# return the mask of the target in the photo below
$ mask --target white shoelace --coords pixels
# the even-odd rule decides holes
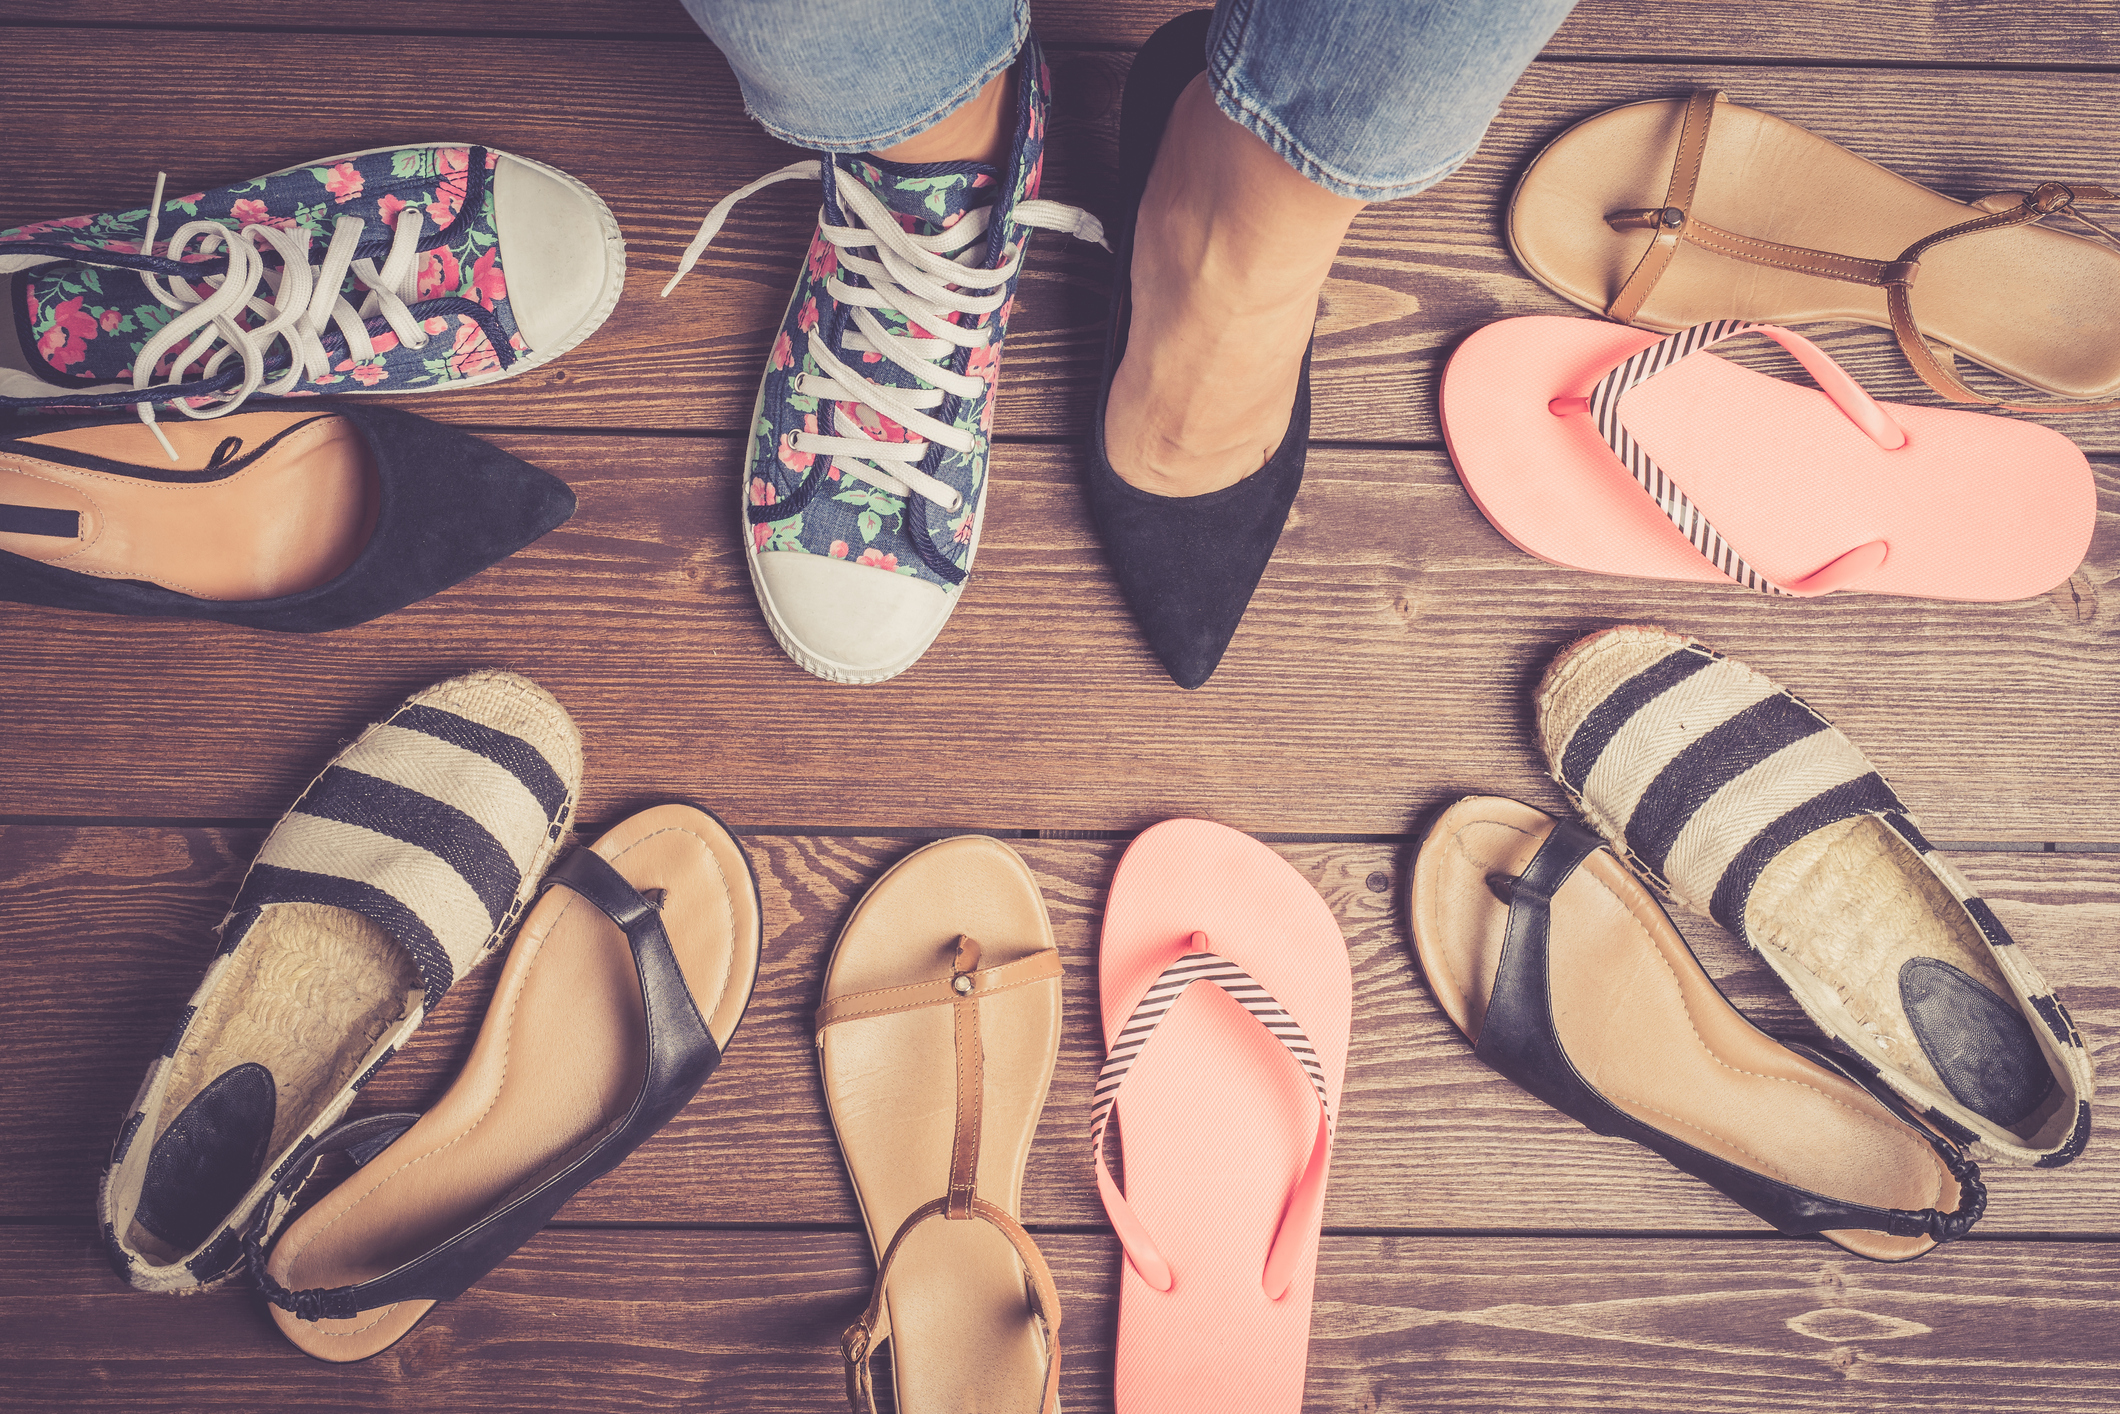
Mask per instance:
[[[407,306],[417,295],[418,244],[425,219],[417,204],[399,213],[390,250],[379,269],[371,259],[353,259],[367,223],[341,214],[320,261],[311,265],[309,231],[248,224],[233,233],[217,220],[196,220],[179,227],[169,238],[165,258],[179,261],[193,240],[202,255],[227,247],[227,272],[202,278],[203,295],[185,278],[141,275],[143,283],[164,306],[179,312],[137,351],[131,380],[136,391],[147,388],[163,355],[190,341],[174,358],[164,382],[178,385],[203,356],[206,360],[196,377],[212,378],[232,355],[242,359],[244,380],[201,409],[173,399],[178,411],[197,420],[230,414],[253,393],[285,394],[305,377],[324,377],[333,367],[321,337],[328,325],[337,324],[353,361],[373,358],[375,349],[364,322],[380,312],[403,345],[421,349],[429,338]],[[167,175],[159,172],[140,253],[153,256]],[[288,368],[267,385],[264,366],[273,345],[283,340],[289,348]],[[175,462],[179,454],[156,423],[152,404],[141,402],[137,412]],[[340,291],[349,272],[369,291],[358,309]],[[246,330],[235,317],[246,308],[266,322]],[[277,270],[264,263],[267,249],[281,257]]]
[[[976,268],[991,219],[991,207],[970,209],[954,224],[926,237],[906,232],[888,206],[856,177],[834,166],[840,206],[857,224],[837,227],[820,216],[821,235],[840,251],[839,267],[868,279],[869,289],[851,286],[836,273],[825,282],[829,295],[852,308],[853,329],[842,335],[841,354],[878,354],[925,386],[915,389],[886,386],[867,379],[814,338],[808,347],[820,373],[796,375],[792,390],[836,404],[831,433],[788,432],[787,443],[795,452],[834,457],[834,466],[896,496],[919,495],[953,514],[964,507],[962,494],[917,468],[933,442],[964,454],[975,448],[975,435],[928,415],[950,395],[973,400],[990,392],[987,379],[937,366],[961,348],[983,347],[993,340],[995,327],[966,328],[951,321],[950,313],[983,315],[1000,307],[1023,258],[1020,251],[993,271]],[[737,203],[775,182],[821,177],[824,165],[813,158],[776,171],[726,196],[709,212],[664,289],[664,298],[690,272]],[[1109,248],[1097,218],[1078,208],[1042,199],[1016,203],[1008,219],[1018,225],[1059,232]],[[907,430],[908,441],[882,441],[846,412],[845,403],[863,405]],[[899,313],[914,333],[910,338],[891,332],[873,311]]]

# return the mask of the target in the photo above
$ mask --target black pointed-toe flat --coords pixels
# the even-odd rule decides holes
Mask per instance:
[[[1266,465],[1237,484],[1197,497],[1165,497],[1134,487],[1115,473],[1106,450],[1105,410],[1130,330],[1133,230],[1140,200],[1175,103],[1186,86],[1206,68],[1205,44],[1212,11],[1198,10],[1172,20],[1157,31],[1139,53],[1126,81],[1121,117],[1119,201],[1108,228],[1119,236],[1087,499],[1111,568],[1146,639],[1175,682],[1189,690],[1205,683],[1223,658],[1275,547],[1302,479],[1308,438],[1310,352],[1306,350],[1287,433]]]
[[[319,632],[365,623],[454,585],[527,545],[572,516],[576,498],[562,481],[465,433],[397,410],[359,406],[286,408],[161,424],[177,459],[130,413],[59,423],[17,420],[0,429],[0,599],[52,607],[139,616],[206,619],[283,632]]]

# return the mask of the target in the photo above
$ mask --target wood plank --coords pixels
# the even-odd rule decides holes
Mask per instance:
[[[313,35],[261,33],[243,41],[251,63],[231,71],[222,37],[178,33],[156,36],[153,84],[136,81],[137,43],[123,33],[23,29],[10,36],[11,58],[41,82],[0,92],[0,126],[50,135],[12,157],[0,200],[0,228],[38,218],[140,206],[162,167],[177,191],[223,183],[335,152],[446,137],[487,142],[559,165],[604,194],[618,216],[633,259],[629,289],[606,327],[556,365],[487,389],[423,396],[409,405],[429,415],[486,425],[740,430],[808,232],[815,199],[783,186],[740,207],[700,270],[666,302],[656,293],[707,206],[719,195],[796,156],[745,120],[732,77],[712,45],[520,38],[467,53],[461,40],[383,36],[361,41],[368,82],[349,86]],[[2120,107],[2120,74],[1837,68],[1784,69],[1689,60],[1661,65],[1538,63],[1523,77],[1473,162],[1429,194],[1372,208],[1355,223],[1325,295],[1315,372],[1314,437],[1440,444],[1433,399],[1441,361],[1464,334],[1499,317],[1582,313],[1518,271],[1501,240],[1501,216],[1516,175],[1541,145],[1576,120],[1622,102],[1713,83],[1910,177],[1962,197],[2054,179],[2090,180],[2120,169],[2120,130],[2096,117]],[[1075,241],[1040,237],[1022,288],[995,430],[1002,436],[1082,436],[1090,425],[1110,258]],[[1107,197],[1125,53],[1056,53],[1057,108],[1046,194],[1098,206]],[[1882,331],[1851,328],[1821,338],[1879,397],[1933,402]],[[2120,412],[2051,419],[2090,450],[2120,453]],[[231,120],[231,114],[303,112],[299,131]],[[436,87],[422,76],[446,70],[477,80]],[[520,103],[523,93],[554,94],[551,103]]]
[[[2050,66],[2120,62],[2120,42],[2102,0],[2064,0],[2041,7],[2037,26],[2025,24],[2021,0],[1920,0],[1916,3],[1883,3],[1879,0],[1814,0],[1766,9],[1729,0],[1583,0],[1545,50],[1548,59],[1676,56],[1770,60]],[[235,0],[176,13],[154,0],[103,0],[89,16],[69,0],[0,0],[0,24],[92,24],[100,28],[314,28],[333,31],[414,33],[442,31],[486,35],[579,33],[699,40],[701,34],[675,0],[546,0],[455,0],[443,10],[412,0],[380,0],[353,14],[331,5]],[[1033,27],[1047,45],[1094,45],[1134,50],[1166,19],[1195,7],[1193,0],[1033,0]]]
[[[2120,1244],[1967,1243],[1904,1268],[1863,1263],[1819,1242],[1330,1236],[1322,1241],[1304,1408],[1341,1411],[1671,1411],[1676,1414],[1907,1414],[1911,1411],[2078,1414],[2120,1409],[2120,1341],[2111,1292],[2120,1278]],[[120,1290],[87,1228],[0,1229],[0,1314],[12,1337],[0,1359],[11,1408],[452,1410],[488,1406],[500,1390],[514,1409],[738,1409],[773,1414],[836,1408],[844,1389],[837,1337],[865,1300],[871,1273],[865,1239],[856,1232],[548,1231],[386,1353],[360,1365],[329,1366],[300,1356],[271,1329],[250,1292],[228,1289],[178,1301]],[[1117,1323],[1117,1243],[1101,1235],[1040,1235],[1063,1299],[1062,1405],[1077,1414],[1109,1410]]]
[[[1521,555],[1486,524],[1438,453],[1319,449],[1279,552],[1219,673],[1200,693],[1178,691],[1149,655],[1108,577],[1075,488],[1078,452],[1054,447],[1005,447],[977,573],[954,620],[924,662],[893,683],[850,692],[795,669],[766,633],[739,553],[731,443],[721,440],[505,435],[495,440],[574,483],[583,506],[569,526],[468,584],[370,626],[310,638],[0,605],[0,655],[14,688],[0,722],[0,757],[38,765],[0,780],[0,813],[273,820],[341,742],[414,689],[470,668],[502,664],[531,674],[568,705],[588,737],[588,817],[612,818],[625,801],[674,793],[714,800],[739,827],[1136,829],[1157,819],[1197,813],[1256,830],[1396,834],[1426,802],[1479,789],[1560,805],[1527,736],[1526,695],[1556,649],[1613,621],[1666,622],[1740,657],[1798,690],[1865,749],[1940,839],[2032,842],[2110,840],[2120,752],[2113,578],[2120,574],[2120,464],[2104,468],[2104,528],[2074,592],[2002,607],[1848,596],[1769,604],[1736,587],[1682,586],[1576,573]]]
[[[1322,892],[1346,931],[1356,975],[1354,1045],[1326,1222],[1338,1228],[1759,1231],[1759,1221],[1634,1145],[1593,1135],[1484,1068],[1428,997],[1403,928],[1402,850],[1387,844],[1277,845]],[[210,935],[261,837],[258,831],[9,827],[0,838],[0,988],[11,1000],[7,1042],[0,1050],[0,1131],[13,1137],[0,1218],[51,1218],[84,1208],[118,1119],[208,959]],[[724,1068],[668,1129],[566,1209],[568,1220],[641,1223],[858,1222],[818,1091],[810,1023],[829,946],[857,894],[911,844],[887,840],[752,835],[746,842],[765,895],[770,940],[757,994]],[[1014,840],[1041,880],[1068,970],[1066,1020],[1059,1067],[1026,1182],[1028,1221],[1101,1224],[1102,1213],[1082,1150],[1092,1082],[1103,1055],[1094,1002],[1096,940],[1105,887],[1124,844],[1108,841]],[[2120,855],[1971,853],[1955,857],[2062,993],[2094,1054],[2110,1057],[2120,1037],[2120,992],[2104,956],[2120,912]],[[2120,1148],[2101,1142],[2060,1172],[1991,1168],[1992,1203],[1982,1234],[2120,1232]],[[412,1045],[363,1092],[358,1113],[426,1108],[468,1052],[497,969],[488,967],[461,982]],[[1707,966],[1738,1005],[1779,1035],[1812,1032],[1766,968],[1711,924],[1681,920]],[[2107,1089],[2096,1133],[2120,1126],[2119,1103]]]

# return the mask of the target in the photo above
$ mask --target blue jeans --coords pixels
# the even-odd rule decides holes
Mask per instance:
[[[1260,138],[1311,181],[1341,196],[1374,202],[1411,194],[1439,182],[1470,157],[1509,89],[1572,8],[1575,0],[1219,0],[1208,42],[1209,77],[1219,109]],[[1008,67],[1029,29],[1028,0],[684,0],[687,9],[724,53],[739,79],[749,112],[774,136],[805,149],[835,153],[867,152],[897,144],[939,121]]]

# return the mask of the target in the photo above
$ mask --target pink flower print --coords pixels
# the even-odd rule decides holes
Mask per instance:
[[[830,543],[829,554],[833,559],[845,559],[849,552],[849,544],[843,540],[836,540]]]
[[[972,518],[967,515],[956,527],[953,534],[954,542],[961,544],[968,543],[972,534]]]
[[[861,358],[864,363],[877,363],[881,361],[881,355],[875,351],[871,350],[863,352]]]
[[[889,571],[895,571],[897,567],[896,555],[886,555],[872,546],[863,551],[856,562],[862,565],[879,568]]]
[[[399,216],[408,204],[394,194],[386,194],[379,199],[379,220],[394,231]]]
[[[431,336],[441,334],[447,331],[447,320],[439,316],[424,319],[421,327],[424,333]]]
[[[910,440],[909,435],[904,427],[864,404],[842,402],[836,405],[855,419],[871,437],[881,441],[902,443]]]
[[[1026,199],[1035,198],[1039,192],[1042,175],[1043,155],[1042,151],[1031,167],[1023,189],[1023,195]]]
[[[521,333],[517,331],[510,334],[509,339],[509,345],[512,351],[518,353],[527,352],[527,346]]]
[[[371,387],[377,383],[386,380],[388,376],[387,371],[376,362],[363,362],[346,369],[355,380],[365,386]]]
[[[115,330],[124,317],[118,309],[105,309],[101,314],[98,321],[102,330],[107,333]]]
[[[769,506],[777,503],[777,491],[770,482],[760,477],[752,477],[750,491],[751,504],[759,506]]]
[[[835,482],[841,480],[841,470],[835,462],[827,468],[827,475],[828,479]]]
[[[399,345],[400,341],[395,332],[387,330],[372,336],[372,346],[375,355],[381,355],[396,349]]]
[[[807,267],[811,278],[821,281],[828,278],[836,272],[839,262],[837,248],[819,234],[814,236],[807,258]]]
[[[331,192],[337,203],[342,204],[360,195],[364,186],[364,176],[349,162],[340,162],[328,170],[323,179],[326,189]]]
[[[449,362],[450,371],[454,377],[469,377],[498,368],[500,364],[498,355],[477,320],[461,314]]]
[[[754,549],[762,550],[771,533],[771,525],[763,524],[751,526],[751,533]]]
[[[464,202],[467,189],[468,153],[466,149],[442,149],[435,153],[440,180],[434,196],[427,206],[427,216],[438,227],[448,226]]]
[[[267,224],[270,219],[270,210],[261,199],[244,198],[234,201],[229,215],[241,225],[246,226]]]
[[[488,250],[475,261],[467,291],[487,309],[493,309],[496,303],[507,297],[507,287],[504,275],[498,264],[498,247]]]
[[[784,370],[792,366],[794,362],[791,339],[787,331],[782,330],[776,337],[772,347],[771,359],[772,367],[777,370]]]
[[[791,440],[790,434],[783,434],[778,449],[778,459],[792,470],[807,473],[815,460],[815,454],[798,449]],[[804,432],[814,435],[819,431],[815,414],[805,415]]]
[[[796,321],[798,329],[806,333],[814,329],[819,321],[816,298],[812,296],[806,300],[798,312]]]
[[[994,178],[991,173],[982,171],[974,174],[970,186],[970,190],[976,190],[994,184]]]
[[[55,307],[53,324],[37,341],[37,353],[54,369],[62,370],[84,359],[87,342],[94,339],[99,331],[98,319],[82,310],[84,296],[74,296]]]
[[[56,218],[24,225],[14,232],[12,238],[27,239],[39,233],[48,233],[87,227],[94,218],[90,214],[67,218]]]
[[[462,282],[461,268],[457,258],[445,246],[428,250],[422,257],[417,274],[417,298],[425,299],[456,294]]]

